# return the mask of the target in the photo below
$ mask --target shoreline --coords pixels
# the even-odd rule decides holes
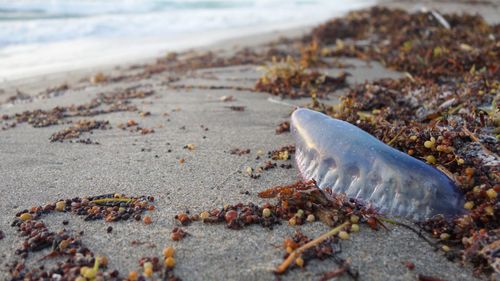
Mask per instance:
[[[22,80],[39,77],[61,76],[62,73],[68,72],[77,73],[81,70],[91,69],[95,71],[99,69],[108,70],[117,67],[122,67],[133,64],[148,62],[163,57],[167,52],[202,51],[210,50],[222,47],[226,48],[230,45],[241,45],[240,39],[244,45],[262,44],[283,35],[291,37],[304,32],[332,18],[340,17],[353,10],[369,7],[375,5],[376,1],[366,1],[354,4],[347,9],[342,8],[332,13],[329,17],[322,20],[306,20],[296,23],[285,22],[273,24],[243,27],[184,34],[166,38],[157,37],[104,39],[80,39],[67,42],[13,46],[0,50],[0,55],[5,54],[0,62],[0,84],[15,85],[22,85]],[[26,65],[33,60],[29,52],[38,48],[45,49],[38,55],[43,59],[47,59],[47,64],[37,64],[33,67]],[[14,48],[20,48],[25,55],[15,57],[16,61],[9,62],[9,53],[16,52]],[[54,55],[63,56],[54,63],[46,58],[54,57]],[[86,59],[77,59],[71,52],[81,53]],[[13,65],[14,69],[6,69]],[[263,41],[260,37],[266,37]]]
[[[77,65],[70,65],[67,63],[61,63],[54,65],[42,66],[37,69],[30,70],[27,67],[16,70],[15,74],[0,73],[0,81],[3,83],[9,83],[40,76],[55,74],[65,72],[71,72],[91,68],[122,66],[143,62],[147,62],[161,57],[170,52],[181,52],[191,50],[203,50],[216,48],[224,44],[237,45],[239,40],[245,40],[247,38],[258,39],[259,36],[264,36],[273,37],[279,34],[293,34],[295,30],[303,30],[311,28],[315,24],[286,25],[286,24],[267,27],[227,29],[227,30],[210,32],[201,36],[198,34],[190,34],[169,39],[153,38],[141,38],[141,43],[131,46],[127,46],[123,51],[119,47],[131,43],[129,39],[91,40],[82,40],[60,43],[54,43],[39,47],[51,49],[51,51],[56,48],[67,49],[73,46],[89,45],[90,51],[87,55],[99,55],[90,59],[90,61],[77,61]],[[98,50],[103,48],[110,50],[118,50],[118,52],[107,58],[101,55],[97,54]],[[40,46],[21,46],[21,48],[32,49]]]
[[[83,17],[75,22],[69,17],[63,21],[67,26],[58,27],[50,20],[39,22],[29,22],[28,26],[20,25],[27,32],[16,32],[16,21],[10,26],[6,20],[4,40],[0,40],[0,83],[17,78],[25,78],[36,75],[103,65],[113,65],[160,56],[166,51],[181,51],[186,49],[203,47],[222,40],[243,36],[249,36],[273,30],[286,30],[302,26],[315,25],[334,17],[341,16],[348,11],[365,7],[375,4],[375,0],[345,1],[339,5],[325,4],[323,9],[315,9],[313,5],[305,5],[302,10],[293,5],[276,6],[262,3],[255,6],[235,5],[235,9],[214,8],[214,10],[194,9],[192,13],[188,9],[172,10],[159,8],[150,14],[138,13],[139,20],[130,15],[135,21],[130,19],[125,21],[118,13],[116,18],[107,25],[103,17]],[[77,26],[83,29],[81,33],[74,30]],[[248,14],[238,12],[244,7]],[[82,21],[87,21],[89,26],[83,25]],[[281,16],[288,11],[289,17]],[[309,16],[301,17],[306,11]],[[174,13],[179,13],[177,18]],[[0,26],[3,26],[0,18]],[[240,21],[232,18],[237,17]]]
[[[240,47],[253,47],[270,43],[282,37],[295,38],[304,35],[316,25],[301,25],[303,26],[288,27],[282,26],[281,28],[275,27],[275,30],[270,31],[250,29],[246,31],[248,34],[238,36],[235,32],[221,32],[219,38],[198,46],[187,45],[172,50],[158,51],[156,55],[152,54],[139,55],[121,62],[115,61],[111,62],[101,61],[95,61],[87,66],[81,66],[64,70],[56,70],[40,73],[33,73],[25,77],[12,79],[12,80],[0,82],[0,102],[4,99],[9,96],[15,95],[17,90],[28,95],[33,95],[48,87],[60,85],[65,83],[72,84],[78,83],[84,79],[89,79],[94,73],[105,73],[122,70],[134,65],[142,65],[151,63],[171,52],[179,53],[216,51],[230,51]]]

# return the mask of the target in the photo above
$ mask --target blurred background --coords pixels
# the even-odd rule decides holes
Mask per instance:
[[[0,79],[18,78],[38,72],[52,70],[57,71],[98,63],[118,63],[144,57],[155,57],[165,51],[206,45],[222,39],[315,24],[354,9],[367,6],[375,1],[367,0],[205,0],[106,0],[101,1],[87,0],[0,0]]]

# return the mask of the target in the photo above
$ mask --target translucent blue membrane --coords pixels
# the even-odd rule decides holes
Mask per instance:
[[[296,159],[299,170],[305,179],[314,179],[321,189],[330,188],[337,193],[345,193],[348,197],[357,199],[370,204],[380,212],[386,215],[407,218],[415,220],[423,220],[439,214],[449,218],[459,215],[465,212],[463,208],[464,197],[455,185],[445,174],[425,163],[385,144],[366,132],[353,125],[312,110],[299,108],[291,116],[291,130],[296,142]]]

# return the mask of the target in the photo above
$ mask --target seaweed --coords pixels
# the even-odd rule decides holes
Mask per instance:
[[[349,122],[363,129],[389,145],[435,166],[450,177],[465,194],[467,201],[464,207],[471,210],[468,214],[449,222],[439,217],[424,222],[420,225],[440,240],[448,248],[456,249],[446,253],[448,258],[455,259],[463,248],[462,258],[472,263],[478,273],[489,273],[494,269],[498,271],[498,258],[492,257],[493,242],[500,227],[500,207],[498,197],[500,177],[498,102],[500,98],[500,72],[498,65],[500,58],[500,47],[494,38],[500,36],[500,26],[487,24],[480,16],[447,14],[436,16],[436,12],[421,12],[410,14],[405,11],[376,7],[371,9],[353,12],[343,18],[335,19],[316,28],[305,40],[314,40],[329,49],[326,56],[354,56],[359,58],[376,60],[397,70],[406,71],[406,77],[399,79],[384,79],[355,86],[342,98],[339,104],[329,105],[319,101],[314,94],[308,107]]]
[[[449,24],[450,28],[444,27],[435,11],[425,12],[419,12],[411,14],[403,10],[380,7],[375,7],[371,9],[352,12],[345,17],[332,20],[314,29],[311,34],[305,37],[304,41],[313,41],[325,46],[337,44],[329,49],[329,56],[351,56],[379,61],[389,67],[438,82],[443,82],[452,78],[460,78],[465,72],[477,70],[485,73],[489,77],[498,79],[500,75],[500,69],[497,63],[500,59],[500,48],[495,39],[500,37],[500,25],[489,25],[480,15],[467,15],[447,14],[440,16]]]
[[[330,93],[347,86],[346,81],[347,73],[342,72],[336,77],[329,76],[308,68],[302,64],[309,65],[309,63],[297,62],[292,56],[288,56],[280,61],[274,56],[270,65],[263,66],[265,73],[260,77],[255,86],[256,91],[267,92],[273,95],[290,98],[309,97],[312,91],[319,96],[324,97]]]
[[[139,220],[141,216],[146,210],[150,210],[151,204],[154,200],[152,196],[129,197],[119,194],[107,194],[97,196],[60,200],[41,206],[37,206],[18,212],[11,226],[17,229],[21,242],[15,253],[18,258],[8,265],[11,280],[45,280],[49,279],[68,280],[94,280],[98,278],[105,280],[121,280],[119,271],[107,269],[107,257],[98,256],[91,250],[85,246],[82,240],[83,231],[77,233],[64,229],[58,232],[53,231],[43,222],[42,218],[56,212],[64,212],[84,217],[85,221],[105,220],[107,222],[125,221],[130,219]],[[35,264],[27,262],[30,257],[44,250],[49,250],[48,254],[37,260]],[[55,263],[48,261],[58,257],[65,257],[62,261]],[[63,225],[67,225],[69,221],[63,221]]]

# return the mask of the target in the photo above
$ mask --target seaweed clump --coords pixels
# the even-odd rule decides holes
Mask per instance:
[[[488,25],[480,16],[462,15],[441,15],[436,12],[422,12],[411,14],[401,10],[392,10],[384,8],[374,8],[351,13],[347,17],[333,20],[315,29],[308,40],[312,38],[329,49],[328,56],[354,56],[359,58],[376,60],[392,68],[407,72],[404,79],[384,79],[356,86],[336,105],[331,106],[320,102],[314,97],[309,107],[354,124],[388,144],[396,148],[437,167],[451,178],[465,194],[467,201],[463,206],[471,212],[449,223],[442,218],[433,218],[422,224],[423,228],[455,250],[445,253],[449,259],[461,258],[473,264],[478,274],[499,271],[499,258],[492,254],[500,248],[497,242],[500,225],[500,206],[498,194],[500,190],[500,160],[499,155],[500,117],[500,71],[498,65],[500,58],[500,46],[495,38],[500,38],[500,25]]]
[[[313,40],[326,48],[323,52],[329,56],[352,56],[364,59],[374,59],[389,67],[438,82],[444,82],[453,77],[461,77],[464,73],[475,69],[486,73],[491,77],[499,77],[500,69],[497,63],[500,59],[500,46],[497,41],[500,34],[500,25],[490,25],[479,15],[463,15],[451,14],[441,15],[435,11],[428,12],[408,13],[404,10],[375,7],[371,9],[352,12],[345,17],[332,20],[314,29],[312,33],[304,40]]]
[[[82,133],[86,132],[90,132],[96,129],[109,129],[109,121],[84,120],[80,120],[72,126],[55,133],[50,137],[50,142],[62,142],[69,139],[79,138]]]
[[[140,90],[134,87],[110,93],[101,93],[87,103],[79,104],[81,105],[58,106],[48,110],[39,109],[8,115],[1,115],[0,119],[3,124],[0,130],[5,130],[15,128],[18,124],[27,123],[31,125],[35,128],[47,127],[57,125],[72,123],[69,119],[75,117],[90,117],[117,112],[139,112],[137,106],[131,104],[131,99],[143,99],[154,94],[153,90]],[[77,121],[71,126],[55,133],[50,138],[50,142],[61,142],[65,140],[79,138],[83,132],[91,132],[97,129],[109,129],[109,122],[104,120],[95,121],[83,119]],[[137,127],[137,130],[144,134],[153,133],[153,129]],[[77,142],[88,144],[99,144],[88,139],[86,140],[78,140]],[[147,113],[141,113],[146,117]]]
[[[51,230],[41,219],[45,216],[57,212],[69,213],[84,217],[85,221],[105,220],[107,222],[125,221],[131,219],[139,221],[144,212],[151,209],[154,198],[150,196],[129,197],[119,194],[107,194],[98,196],[68,199],[26,209],[18,212],[11,226],[16,228],[22,240],[15,253],[19,258],[9,264],[10,280],[45,280],[49,279],[66,280],[122,280],[118,271],[107,269],[108,259],[103,256],[98,256],[91,250],[85,246],[82,240],[83,231],[77,233],[64,229],[57,232]],[[49,253],[38,259],[37,267],[30,262],[27,262],[28,258],[47,249]],[[70,223],[65,220],[62,225]],[[47,262],[40,264],[43,260]],[[108,227],[108,231],[113,229]]]
[[[284,221],[291,225],[301,225],[319,220],[329,226],[334,227],[331,231],[311,240],[301,233],[296,233],[293,237],[285,239],[284,248],[287,252],[284,257],[284,261],[276,270],[276,274],[284,274],[294,261],[298,267],[302,267],[309,261],[316,259],[332,258],[341,265],[340,271],[335,274],[340,275],[347,272],[350,276],[357,276],[357,272],[351,269],[348,264],[337,256],[339,250],[333,246],[343,239],[349,239],[349,232],[359,232],[359,224],[363,223],[368,225],[376,231],[380,226],[384,227],[378,214],[372,209],[355,200],[349,199],[342,195],[320,190],[314,181],[299,181],[289,185],[272,187],[259,193],[259,197],[267,199],[277,199],[274,203],[268,202],[260,206],[253,203],[229,205],[219,208],[212,209],[190,217],[186,214],[182,213],[175,216],[183,226],[182,219],[189,222],[199,220],[207,224],[224,224],[231,229],[239,229],[253,225],[259,225],[266,228],[270,228]],[[334,274],[330,272],[327,276]]]
[[[148,91],[138,90],[134,88],[130,88],[123,91],[119,91],[110,93],[100,93],[88,103],[78,105],[62,106],[55,107],[50,110],[43,110],[39,109],[31,111],[25,111],[21,113],[17,113],[12,115],[2,115],[2,121],[9,121],[13,122],[7,127],[1,128],[5,130],[9,127],[14,127],[18,124],[27,123],[36,128],[54,126],[52,125],[64,124],[66,118],[77,117],[88,117],[117,112],[127,111],[132,112],[138,111],[137,107],[130,104],[132,99],[143,99],[154,94],[154,91]]]
[[[302,63],[298,62],[290,55],[286,59],[279,61],[274,56],[270,65],[264,66],[265,74],[259,78],[255,86],[256,91],[267,92],[273,95],[290,98],[310,97],[311,92],[315,92],[318,96],[323,97],[330,93],[347,86],[346,81],[348,74],[343,72],[336,77],[325,75],[315,70],[305,67]]]

